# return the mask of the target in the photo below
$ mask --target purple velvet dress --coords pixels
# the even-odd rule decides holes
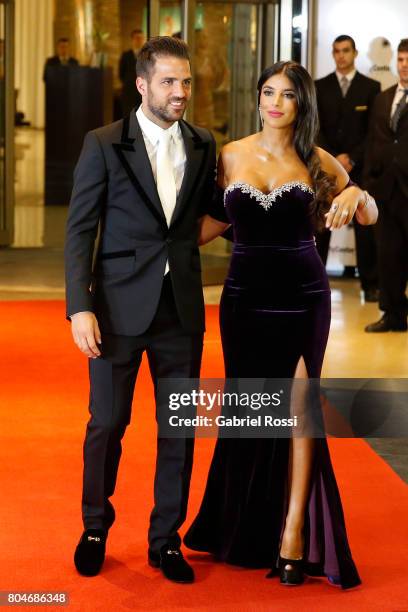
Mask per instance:
[[[266,194],[246,183],[239,182],[230,184],[209,213],[215,218],[232,224],[234,239],[233,253],[221,300],[220,319],[226,378],[293,378],[299,359],[303,358],[310,378],[319,378],[330,326],[330,291],[326,272],[316,249],[310,206],[314,196],[312,189],[302,181],[292,181]],[[239,439],[223,438],[217,442],[200,511],[184,538],[186,546],[195,550],[211,552],[220,560],[246,567],[275,567],[279,556],[280,541],[285,521],[288,499],[287,483],[289,439]],[[349,549],[342,507],[326,439],[315,439],[311,485],[305,520],[305,546],[306,574],[335,576],[344,589],[360,584],[360,580]]]

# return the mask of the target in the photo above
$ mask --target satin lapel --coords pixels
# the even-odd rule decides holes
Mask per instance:
[[[142,133],[136,117],[135,110],[132,110],[129,117],[126,117],[123,121],[123,129],[120,143],[114,143],[113,147],[136,190],[144,203],[153,215],[167,232],[167,224],[161,203],[158,194],[156,185],[152,171],[150,161],[146,149]]]
[[[186,154],[186,167],[182,183],[171,222],[172,226],[179,217],[194,191],[197,182],[201,175],[206,159],[209,143],[202,140],[198,133],[188,124],[184,121],[180,121],[179,125],[181,130],[184,142]]]

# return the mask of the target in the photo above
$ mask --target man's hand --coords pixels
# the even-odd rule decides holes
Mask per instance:
[[[349,156],[347,153],[340,153],[336,158],[346,171],[348,173],[349,173],[353,170],[353,165]]]
[[[87,356],[94,359],[100,356],[101,354],[97,344],[101,344],[101,335],[96,317],[92,312],[84,311],[70,316],[72,324],[71,328],[74,341],[80,350]]]

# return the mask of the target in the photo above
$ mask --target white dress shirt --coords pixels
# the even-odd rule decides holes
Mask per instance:
[[[391,117],[393,116],[397,106],[404,94],[404,93],[408,88],[408,86],[404,88],[401,82],[399,82],[396,90],[391,109]]]
[[[157,183],[157,152],[160,135],[164,130],[159,126],[144,115],[141,105],[136,112],[136,116],[141,129],[155,182]],[[168,129],[171,133],[170,151],[173,164],[174,175],[176,186],[176,192],[178,197],[184,176],[186,161],[186,155],[184,142],[178,122],[174,122]],[[169,268],[169,264],[166,260],[164,275],[168,274]]]
[[[342,74],[336,70],[336,75],[340,86],[341,88],[341,80],[345,77],[349,82],[350,85],[351,83],[351,82],[356,74],[357,70],[355,69],[352,70],[352,71],[346,74],[347,75]]]
[[[157,166],[156,159],[158,144],[160,137],[160,133],[164,130],[145,116],[140,105],[136,112],[136,116],[143,136],[147,152],[151,165],[154,178],[157,184]],[[172,139],[170,147],[172,156],[177,195],[179,194],[184,175],[186,163],[186,155],[184,142],[178,122],[176,122],[167,130],[171,131]]]

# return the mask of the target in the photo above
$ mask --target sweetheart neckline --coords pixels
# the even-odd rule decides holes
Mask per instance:
[[[260,189],[249,183],[244,181],[235,181],[227,186],[225,189],[225,193],[233,188],[243,185],[247,186],[252,189],[258,192],[266,197],[270,196],[276,192],[288,191],[287,187],[305,187],[308,192],[315,196],[315,193],[310,185],[308,185],[305,181],[291,180],[293,181],[288,181],[266,193]]]

